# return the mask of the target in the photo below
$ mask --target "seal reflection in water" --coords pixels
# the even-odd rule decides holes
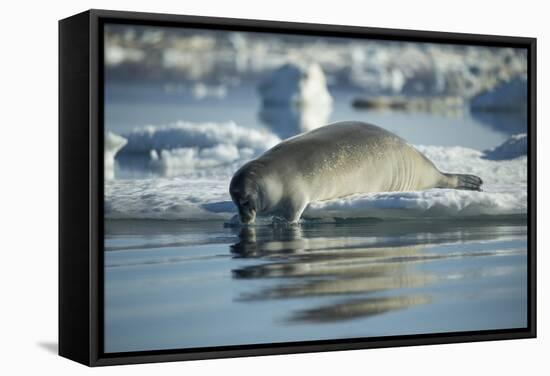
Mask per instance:
[[[445,188],[475,190],[480,190],[482,179],[473,175],[440,172],[428,158],[395,134],[373,125],[360,122],[338,122],[290,138],[280,143],[256,159],[247,163],[236,172],[230,183],[230,194],[238,209],[241,222],[247,224],[254,222],[257,213],[280,217],[291,223],[296,223],[309,203],[334,199],[361,193],[423,190],[433,188]]]
[[[523,219],[517,218],[492,222],[471,220],[434,221],[429,219],[394,221],[362,220],[355,222],[304,224],[300,226],[244,226],[232,229],[239,238],[231,247],[233,257],[247,261],[236,263],[231,275],[234,280],[252,281],[234,297],[235,302],[257,306],[263,302],[270,307],[285,307],[279,319],[287,324],[300,323],[333,323],[395,313],[410,308],[428,309],[429,304],[455,304],[460,300],[467,304],[499,298],[511,292],[495,281],[495,277],[513,276],[517,267],[503,267],[507,255],[515,260],[526,252],[523,247],[504,250],[500,247],[501,241],[508,243],[511,236],[523,236],[525,229]],[[393,317],[398,320],[406,319],[406,315]]]
[[[234,280],[270,280],[272,284],[242,293],[236,300],[242,303],[303,298],[323,298],[325,303],[321,304],[315,299],[309,307],[293,311],[283,320],[289,323],[306,322],[333,322],[367,317],[405,309],[412,306],[430,304],[431,296],[417,293],[414,289],[439,282],[437,275],[414,268],[417,263],[430,260],[433,255],[426,254],[423,245],[416,245],[368,246],[369,238],[354,236],[322,237],[314,227],[304,229],[300,226],[273,227],[269,226],[256,227],[247,226],[240,229],[238,242],[231,247],[234,257],[259,260],[257,264],[243,266],[232,271]],[[324,225],[324,231],[340,231],[344,234],[365,233],[362,225],[348,232],[345,228],[339,230],[331,225]],[[370,296],[376,293],[381,294],[391,292],[383,296]],[[392,291],[401,292],[395,295]]]

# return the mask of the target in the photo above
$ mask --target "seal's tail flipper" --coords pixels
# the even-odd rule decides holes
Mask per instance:
[[[449,184],[450,188],[465,190],[481,191],[481,186],[483,183],[482,179],[477,176],[473,175],[465,174],[445,174],[449,180]]]

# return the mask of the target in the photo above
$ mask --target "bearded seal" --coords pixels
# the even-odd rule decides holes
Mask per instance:
[[[446,173],[440,172],[429,159],[400,137],[377,126],[361,122],[349,121],[335,123],[286,139],[257,158],[243,165],[234,175],[230,183],[229,192],[238,210],[241,222],[245,224],[254,223],[257,213],[277,216],[291,223],[296,223],[309,203],[334,199],[361,193],[403,191],[415,191],[433,188],[446,188],[472,190],[480,190],[483,181],[477,176],[464,174]]]

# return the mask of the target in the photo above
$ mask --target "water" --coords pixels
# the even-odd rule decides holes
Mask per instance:
[[[512,328],[527,326],[527,294],[526,231],[525,218],[518,216],[495,219],[388,221],[366,220],[361,221],[281,227],[267,226],[241,229],[227,228],[220,222],[140,221],[105,221],[105,352],[114,352],[284,342]]]

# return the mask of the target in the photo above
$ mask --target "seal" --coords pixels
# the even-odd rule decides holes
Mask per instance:
[[[415,191],[433,188],[446,188],[472,190],[481,190],[482,180],[474,175],[440,172],[429,159],[404,140],[392,133],[377,126],[361,122],[350,121],[333,123],[293,137],[283,141],[255,159],[242,166],[234,175],[230,183],[229,191],[233,201],[237,206],[241,222],[245,224],[253,223],[258,213],[279,217],[291,223],[296,223],[309,203],[334,199],[361,193],[403,191]]]

